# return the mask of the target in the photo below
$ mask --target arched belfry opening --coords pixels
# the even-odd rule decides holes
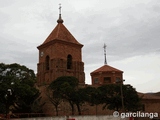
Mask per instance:
[[[45,60],[46,70],[49,70],[50,69],[49,65],[50,67],[50,57],[47,55]]]
[[[72,56],[69,54],[67,57],[67,69],[71,69],[72,67]]]

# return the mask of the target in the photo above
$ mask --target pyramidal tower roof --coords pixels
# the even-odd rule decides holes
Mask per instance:
[[[51,42],[53,42],[57,40],[71,43],[76,44],[82,46],[83,46],[83,45],[79,43],[69,31],[63,24],[64,21],[63,20],[61,16],[61,5],[59,8],[60,10],[59,17],[57,21],[58,24],[56,26],[49,35],[46,39],[42,44],[42,45],[39,46],[39,47],[45,44],[47,44]]]
[[[43,44],[56,40],[60,40],[72,43],[79,44],[81,45],[74,37],[69,31],[63,24],[64,23],[59,22],[61,23],[58,23],[57,25],[46,39],[43,43]]]
[[[104,65],[101,67],[92,72],[91,73],[91,74],[95,73],[104,72],[119,72],[123,73],[124,72],[120,70],[105,64],[106,65]]]

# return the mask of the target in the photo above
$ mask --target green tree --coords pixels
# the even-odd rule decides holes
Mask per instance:
[[[98,105],[100,103],[99,94],[100,96],[98,89],[94,87],[89,86],[85,88],[84,87],[85,94],[85,98],[84,98],[86,102],[90,103],[91,106],[96,105]]]
[[[80,88],[76,90],[72,93],[71,98],[73,102],[76,106],[78,111],[78,114],[81,115],[81,107],[85,102],[86,97],[85,90],[84,88]]]
[[[68,101],[69,105],[70,104],[72,112],[72,115],[74,115],[74,108],[75,100],[74,102],[75,96],[74,92],[75,94],[75,92],[78,88],[78,79],[74,77],[70,76],[63,76],[59,77],[50,84],[49,89],[51,89],[53,91],[53,95],[56,91],[56,93],[59,93],[59,98],[60,96],[62,100]]]
[[[10,111],[20,113],[40,112],[41,112],[41,105],[37,102],[41,100],[40,99],[39,97],[40,95],[39,90],[35,87],[36,77],[34,71],[30,69],[25,66],[22,66],[16,63],[12,64],[8,64],[0,63],[0,106],[2,106],[1,113],[7,113]],[[35,108],[32,107],[34,106]],[[36,108],[38,109],[35,109]]]
[[[89,86],[85,88],[84,89],[85,93],[84,91],[84,98],[86,102],[88,102],[91,106],[96,105],[96,115],[97,113],[97,107],[100,103],[101,105],[101,92],[100,94],[101,91],[97,88]]]
[[[135,112],[142,109],[142,106],[141,99],[138,95],[136,90],[130,85],[124,85],[123,87],[124,95],[123,93],[124,99],[124,106],[126,111],[130,111]]]
[[[50,101],[54,106],[56,110],[56,116],[58,116],[59,112],[58,111],[58,107],[62,101],[62,97],[60,93],[59,92],[59,91],[54,90],[56,91],[54,91],[47,88],[47,93],[46,94],[48,97]]]
[[[125,112],[126,111],[135,111],[140,110],[141,106],[140,99],[135,89],[130,85],[123,85],[121,86],[121,84],[107,84],[109,85],[104,85],[99,87],[98,89],[101,91],[101,95],[99,96],[101,96],[100,100],[101,98],[101,103],[104,104],[103,109],[107,108],[111,110],[115,110],[118,111],[122,109],[122,97],[123,97],[124,105]],[[121,95],[121,87],[122,87],[123,96],[122,96]]]

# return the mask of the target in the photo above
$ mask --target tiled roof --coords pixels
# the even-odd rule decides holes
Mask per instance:
[[[50,34],[47,38],[43,43],[42,45],[47,43],[56,39],[56,40],[60,40],[72,43],[80,45],[83,45],[81,44],[80,44],[68,30],[62,23],[58,23],[57,25]]]
[[[153,95],[155,94],[153,93],[149,93],[151,94],[147,93],[149,94],[145,93],[147,94],[138,92],[138,96],[143,99],[160,99],[160,96]]]
[[[106,72],[122,72],[123,74],[123,71],[117,69],[108,65],[103,65],[103,66],[99,68],[92,72],[91,71],[91,75],[93,73]]]

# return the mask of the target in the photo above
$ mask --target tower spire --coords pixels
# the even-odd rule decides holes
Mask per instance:
[[[107,47],[105,43],[104,42],[104,47],[103,45],[104,51],[104,64],[106,65],[107,64],[106,51],[106,47]]]
[[[59,20],[58,18],[57,23],[63,23],[63,19],[61,17],[61,7],[62,9],[61,4],[59,4]]]

